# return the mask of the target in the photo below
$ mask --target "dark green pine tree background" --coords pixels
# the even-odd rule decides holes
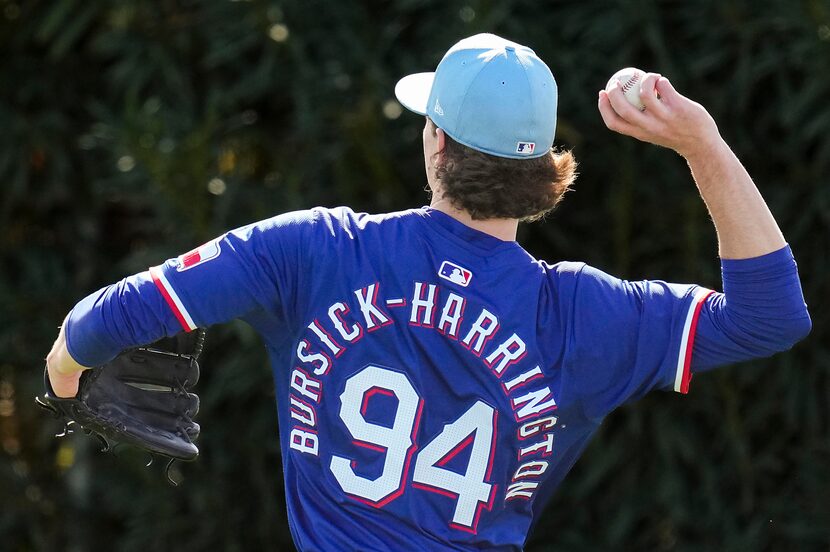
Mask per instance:
[[[611,416],[542,517],[527,547],[530,551],[649,550],[828,550],[830,546],[830,283],[830,4],[827,0],[575,1],[564,2],[395,0],[391,1],[1,0],[0,5],[0,514],[0,549],[11,551],[204,551],[290,550],[281,478],[273,387],[262,344],[247,326],[235,322],[213,330],[203,358],[200,461],[175,469],[182,487],[167,487],[158,465],[145,470],[143,455],[126,449],[105,456],[83,434],[56,441],[57,424],[36,409],[32,399],[41,389],[43,359],[65,314],[84,294],[168,258],[233,227],[286,211],[320,205],[348,204],[358,210],[388,211],[426,203],[420,135],[423,119],[401,111],[393,96],[394,83],[405,73],[433,69],[448,46],[466,35],[488,30],[532,46],[551,67],[561,86],[557,145],[573,149],[581,163],[578,183],[555,214],[520,230],[520,241],[538,258],[583,260],[625,278],[657,278],[720,287],[715,233],[681,158],[670,152],[606,131],[596,109],[596,93],[617,68],[634,65],[669,75],[678,89],[707,106],[764,194],[797,255],[814,332],[791,352],[698,377],[688,398],[660,392]]]

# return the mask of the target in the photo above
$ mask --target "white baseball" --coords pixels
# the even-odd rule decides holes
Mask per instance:
[[[640,98],[640,86],[642,81],[645,76],[645,72],[639,69],[632,67],[627,67],[616,72],[609,80],[606,86],[606,91],[609,91],[614,82],[619,82],[623,92],[624,96],[630,104],[642,111],[646,109]]]

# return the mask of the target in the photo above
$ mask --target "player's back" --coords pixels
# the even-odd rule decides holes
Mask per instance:
[[[347,209],[317,210],[312,215],[289,317],[296,318],[287,325],[295,332],[290,347],[273,348],[288,501],[294,538],[301,549],[403,550],[408,549],[517,549],[522,546],[535,514],[576,457],[595,426],[576,409],[562,421],[569,406],[559,402],[560,364],[566,353],[570,301],[561,301],[561,286],[570,297],[578,264],[555,269],[537,262],[515,242],[505,242],[465,226],[440,212],[426,208],[385,215],[357,215]]]
[[[443,213],[427,208],[377,216],[359,215],[343,208],[290,213],[234,230],[186,254],[92,294],[76,306],[68,322],[67,342],[94,356],[152,340],[152,336],[243,318],[263,335],[274,369],[290,523],[295,541],[303,550],[520,549],[544,504],[574,462],[606,413],[655,389],[688,390],[696,332],[703,340],[695,356],[702,368],[767,354],[791,343],[789,325],[771,347],[765,340],[736,351],[734,334],[722,329],[724,296],[696,286],[653,281],[625,282],[581,263],[539,264],[517,245],[471,229]],[[792,255],[784,248],[758,266],[786,276],[783,309],[804,320],[803,300]],[[71,331],[74,318],[92,319],[84,334]],[[100,335],[118,337],[101,348]]]

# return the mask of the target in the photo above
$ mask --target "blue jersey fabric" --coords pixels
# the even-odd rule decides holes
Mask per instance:
[[[579,262],[551,264],[535,260],[516,243],[500,241],[429,208],[379,215],[357,214],[346,208],[317,209],[278,216],[231,232],[187,254],[93,294],[75,307],[65,327],[69,352],[84,365],[98,365],[123,347],[234,318],[246,320],[262,335],[273,366],[291,535],[300,550],[521,550],[532,525],[605,416],[615,408],[654,389],[687,390],[692,370],[774,353],[790,345],[810,329],[795,266],[788,248],[755,260],[724,262],[724,286],[732,286],[740,317],[728,316],[724,295],[695,286],[652,281],[625,282]],[[761,297],[741,274],[768,270],[777,301]],[[789,321],[782,336],[770,318]]]

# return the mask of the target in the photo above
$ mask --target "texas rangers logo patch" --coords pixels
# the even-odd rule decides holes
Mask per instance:
[[[530,155],[534,153],[535,147],[535,142],[517,142],[516,153],[523,155]]]
[[[438,273],[439,277],[450,281],[463,287],[467,287],[472,279],[472,272],[458,265],[448,261],[444,261],[440,267]]]
[[[214,240],[178,257],[176,261],[177,266],[176,271],[181,272],[187,270],[213,259],[219,256],[220,252],[220,247],[218,241]]]

